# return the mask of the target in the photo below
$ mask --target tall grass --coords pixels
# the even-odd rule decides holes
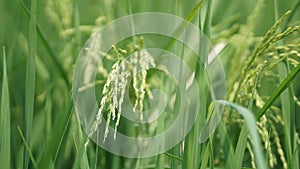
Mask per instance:
[[[191,0],[187,1],[177,0],[153,0],[149,1],[131,0],[108,0],[104,1],[64,0],[57,1],[47,0],[14,1],[2,0],[0,4],[0,46],[4,46],[0,61],[1,96],[0,101],[0,168],[80,168],[147,169],[158,168],[187,169],[226,168],[299,168],[300,87],[299,75],[300,67],[300,27],[299,0],[275,1],[257,0],[253,1]],[[195,73],[195,80],[198,84],[201,99],[199,113],[191,130],[185,138],[173,148],[156,156],[147,158],[130,158],[118,156],[106,151],[90,140],[80,125],[80,115],[75,111],[71,93],[74,64],[84,43],[95,31],[117,18],[133,13],[146,11],[163,12],[179,16],[194,24],[205,34],[214,45],[225,44],[219,54],[225,69],[227,91],[225,100],[211,102],[209,86],[204,64],[191,59],[188,48],[184,44],[173,41],[167,48],[174,48],[180,59],[185,60]],[[155,124],[140,126],[134,125],[123,117],[118,128],[121,132],[135,137],[144,132],[150,135],[161,133],[170,126],[170,120],[174,119],[174,112],[180,109],[180,98],[170,101],[164,113]],[[221,121],[208,140],[199,143],[202,127],[218,105],[225,106]],[[156,72],[149,71],[147,82],[153,82],[170,96],[180,95],[167,77]],[[104,70],[97,75],[101,82],[96,83],[96,93],[101,93],[112,64],[115,60],[109,58],[104,60]],[[138,37],[123,41],[136,47]],[[200,45],[200,52],[205,58],[207,53],[205,45]],[[160,39],[151,35],[145,35],[145,39]],[[130,87],[131,97],[135,99],[134,89]],[[178,32],[186,25],[181,25]]]
[[[35,70],[36,62],[37,43],[36,28],[36,1],[34,0],[31,3],[31,8],[30,19],[29,28],[28,49],[28,55],[26,67],[26,73],[25,94],[25,106],[24,125],[25,139],[29,146],[30,148],[30,144],[33,122],[34,103],[35,99],[35,92],[36,68]],[[29,157],[24,147],[24,168],[28,168],[29,162]]]
[[[7,75],[6,56],[5,47],[3,47],[3,56],[2,54],[3,60],[3,71],[2,88],[1,93],[2,91],[1,98],[1,111],[0,118],[1,116],[0,125],[0,162],[4,168],[10,168],[11,164],[11,149],[10,151],[11,143],[11,118],[10,111],[9,92]]]

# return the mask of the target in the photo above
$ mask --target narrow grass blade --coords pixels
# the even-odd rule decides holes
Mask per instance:
[[[206,16],[204,22],[203,29],[202,29],[205,35],[209,38],[210,38],[211,24],[211,14],[212,10],[211,12],[212,4],[212,0],[208,0],[207,3],[207,11]],[[199,24],[201,24],[200,22]]]
[[[81,34],[79,26],[80,28],[80,17],[79,8],[79,4],[78,0],[76,1],[74,1],[74,22],[75,30],[77,45],[77,52],[79,55],[82,46],[81,45]]]
[[[294,136],[295,130],[295,104],[293,99],[294,95],[293,89],[293,85],[287,85],[287,90],[280,95],[281,103],[282,105],[281,109],[283,113],[284,114],[282,114],[285,125],[283,126],[284,130],[285,140],[286,144],[285,145],[286,149],[287,163],[288,168],[296,168],[294,164],[293,155],[294,148],[295,144],[294,142],[295,138]],[[278,69],[279,67],[279,74],[280,80],[282,80],[287,76],[289,69],[284,63],[280,63]]]
[[[47,138],[47,144],[45,150],[45,152],[47,152],[41,162],[41,168],[45,169],[47,168],[51,168],[51,165],[56,163],[55,162],[62,144],[62,142],[67,131],[70,131],[68,130],[70,122],[70,121],[72,114],[73,106],[71,101],[70,100],[68,104],[67,102],[66,110],[63,110],[65,111],[59,113],[59,114],[55,120],[53,131],[51,135]]]
[[[168,156],[169,156],[169,157],[174,159],[178,161],[182,161],[182,158],[179,157],[169,153],[163,153]]]
[[[34,110],[35,92],[35,64],[37,46],[36,19],[36,0],[32,0],[31,3],[30,23],[29,26],[29,37],[28,48],[29,54],[27,59],[26,70],[26,74],[25,95],[25,113],[24,118],[25,116],[24,122],[25,138],[26,142],[30,145],[30,141],[32,129],[33,115]],[[28,155],[25,148],[24,149],[24,168],[27,169],[29,164],[29,160]]]
[[[218,127],[218,132],[220,135],[220,143],[223,147],[223,149],[226,159],[225,157],[226,163],[226,168],[236,168],[237,164],[235,159],[234,152],[230,138],[229,134],[226,128],[226,127],[222,121],[220,121],[220,123]]]
[[[96,146],[95,158],[93,159],[95,159],[94,162],[94,167],[93,165],[94,168],[92,169],[96,169],[97,167],[98,158],[99,150],[99,146]],[[98,135],[97,133],[97,137],[98,139]]]
[[[194,153],[194,146],[192,145],[196,144],[194,142],[194,134],[192,130],[186,137],[185,139],[184,146],[184,152],[183,157],[182,168],[194,168],[193,165],[194,165],[194,161],[193,157]]]
[[[163,132],[165,129],[165,122],[166,112],[161,116],[162,117],[158,119],[158,123],[157,127],[156,132],[159,133]],[[156,161],[155,168],[163,168],[165,164],[165,156],[164,154],[160,154],[156,156]],[[161,144],[164,145],[166,144],[164,142],[166,138],[163,137],[162,139],[163,139]],[[168,87],[168,84],[167,85]]]
[[[240,133],[236,147],[235,154],[235,158],[237,163],[237,167],[240,168],[242,167],[244,157],[245,149],[247,145],[247,138],[248,132],[247,125],[248,124],[244,123],[240,132]],[[255,94],[258,81],[258,77],[260,76],[261,70],[256,76],[255,81],[254,88],[253,86],[252,93],[252,97],[251,97],[248,105],[248,109],[251,110],[252,110],[253,105],[254,101],[254,94]]]
[[[155,168],[164,168],[165,162],[165,156],[164,154],[160,154],[156,156],[156,163]],[[163,130],[164,128],[164,122],[161,122],[165,119],[161,119],[163,120],[160,120],[159,125],[161,127],[157,127],[160,128],[157,130]]]
[[[177,169],[180,167],[178,167],[180,160],[182,163],[182,158],[180,156],[180,143],[171,149],[172,153],[173,154],[165,153],[165,154],[170,157],[171,157],[171,166],[173,169]]]
[[[290,15],[287,19],[283,26],[283,29],[286,29],[288,24],[295,15],[297,13],[298,9],[300,6],[300,0],[297,1],[299,2],[297,2],[292,10],[291,14]]]
[[[188,23],[192,21],[193,19],[197,14],[203,4],[204,0],[200,0],[189,13],[187,17],[183,19],[186,21],[184,22],[178,26],[178,27],[175,32],[175,36],[179,36],[182,32]],[[174,41],[172,41],[171,45],[169,43],[168,47],[171,46],[172,45]]]
[[[200,0],[191,11],[185,19],[186,21],[191,22],[194,17],[198,12],[202,5],[204,1],[205,0]]]
[[[206,169],[208,164],[210,153],[211,149],[210,148],[210,144],[207,144],[203,155],[201,160],[201,164],[200,169]]]
[[[17,128],[20,135],[25,146],[25,148],[27,152],[28,153],[31,160],[34,168],[37,169],[38,169],[38,166],[35,160],[28,144],[25,139],[23,134],[19,126]]]
[[[199,139],[200,129],[203,125],[206,117],[208,104],[209,100],[209,90],[207,84],[202,82],[207,82],[205,71],[205,67],[206,63],[200,63],[200,62],[196,64],[195,76],[198,84],[200,84],[199,88],[200,90],[200,96],[201,100],[199,112],[198,117],[195,123],[196,125],[192,129],[188,135],[185,140],[183,160],[183,168],[199,168],[200,162],[202,166],[207,166],[210,155],[210,150],[208,155],[204,153],[204,157],[200,157],[200,152],[208,150],[204,146],[205,144],[199,144]],[[200,0],[189,14],[186,19],[189,23],[195,15],[199,13],[199,21],[201,16],[200,8],[201,8],[205,0]],[[210,31],[210,14],[205,16],[205,23],[206,27],[202,29],[201,26],[201,20],[198,26],[199,30],[201,30],[205,33]],[[202,41],[203,42],[200,47],[199,52],[201,57],[207,58],[207,47],[207,43]],[[210,13],[211,11],[211,1],[207,1],[208,5],[207,6],[207,12]],[[203,158],[207,157],[205,162]],[[179,32],[181,31],[179,26]],[[209,33],[207,37],[209,38]],[[207,61],[207,59],[202,60]],[[209,144],[206,145],[209,146]]]
[[[261,144],[261,140],[259,136],[258,132],[256,128],[256,122],[255,118],[252,113],[252,112],[245,108],[229,102],[224,100],[217,100],[219,101],[215,101],[215,102],[229,107],[235,110],[240,114],[242,115],[246,123],[251,139],[252,146],[254,150],[255,158],[256,161],[255,161],[258,168],[263,169],[267,168],[266,162],[264,158],[262,149]]]
[[[132,17],[133,12],[132,14],[132,9],[131,0],[128,0],[128,6],[129,14],[131,15],[130,18],[130,23],[132,35],[135,35],[135,29]],[[133,43],[135,46],[136,44],[136,38],[134,36],[132,37]]]
[[[49,58],[53,61],[54,65],[58,71],[60,75],[61,76],[68,87],[71,88],[71,85],[68,79],[66,71],[65,71],[60,63],[57,58],[58,58],[51,46],[46,37],[46,35],[39,24],[36,21],[37,32],[39,37],[41,38],[42,42],[45,46],[51,57]],[[19,3],[24,12],[28,19],[30,19],[31,18],[29,9],[27,8],[25,4],[22,0],[18,0]]]
[[[174,37],[179,37],[188,23],[192,21],[192,20],[196,15],[201,7],[204,1],[205,0],[200,0],[191,11],[185,19],[185,21],[179,25],[177,29],[176,29],[174,33]],[[169,49],[175,42],[175,40],[170,41],[165,48],[165,49]]]
[[[256,118],[258,120],[262,117],[271,105],[272,105],[276,98],[278,98],[283,91],[290,86],[291,83],[296,76],[300,71],[300,63],[296,68],[291,71],[290,73],[280,84],[274,91],[259,112],[257,113]],[[284,112],[287,113],[289,112]]]
[[[294,159],[298,159],[297,143],[296,136],[295,137],[296,129],[296,120],[295,111],[296,111],[295,107],[294,98],[295,94],[293,85],[288,85],[288,91],[284,92],[280,95],[282,108],[281,106],[282,114],[285,125],[282,127],[284,128],[285,142],[287,161],[287,167],[290,168],[299,168],[299,161]],[[279,73],[279,77],[280,81],[283,81],[290,73],[290,66],[289,59],[287,58],[286,57],[284,63],[280,63],[278,66]],[[283,26],[283,29],[285,29],[297,10],[297,9],[300,5],[300,1],[298,1],[294,7],[292,11],[290,16],[287,19]],[[275,0],[274,3],[275,20],[278,18],[279,14],[279,1]],[[281,44],[283,43],[283,39],[277,43]],[[276,51],[279,53],[282,51]]]
[[[247,143],[247,139],[248,131],[247,126],[245,123],[242,127],[239,137],[238,142],[236,146],[235,157],[238,169],[239,168],[241,168],[243,163],[244,156],[245,150]]]
[[[214,163],[215,159],[214,161],[215,158],[214,157],[213,147],[212,140],[214,139],[210,139],[210,145],[209,143],[210,151],[210,169],[214,169],[215,168]]]
[[[76,112],[76,120],[77,118],[76,128],[77,132],[76,137],[74,133],[74,139],[75,145],[77,152],[76,158],[73,167],[73,169],[89,169],[89,164],[87,155],[86,150],[86,143],[88,139],[86,135],[83,135],[82,131],[78,114]],[[77,141],[76,139],[77,137]]]
[[[11,165],[11,144],[10,146],[11,138],[10,136],[11,132],[11,126],[10,107],[8,81],[7,77],[6,62],[6,58],[5,49],[3,46],[3,75],[2,88],[1,101],[0,120],[0,161],[1,167],[9,169]]]

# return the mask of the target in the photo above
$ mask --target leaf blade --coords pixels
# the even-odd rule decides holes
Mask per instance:
[[[0,121],[0,163],[3,168],[10,168],[10,158],[11,154],[10,147],[11,138],[10,136],[11,132],[10,115],[10,109],[9,92],[6,65],[6,58],[5,49],[3,46],[3,76],[2,87],[1,102]]]
[[[296,76],[300,71],[300,64],[298,64],[296,68],[291,71],[288,75],[280,84],[274,91],[264,105],[260,110],[256,116],[256,119],[259,120],[265,113],[271,105],[272,105],[276,98],[278,98],[283,91],[287,88],[288,88],[290,84],[294,79]]]
[[[29,54],[28,55],[26,66],[26,72],[25,93],[25,103],[24,128],[25,138],[26,142],[30,145],[30,139],[32,130],[33,116],[34,109],[35,93],[35,62],[37,46],[37,42],[36,37],[37,37],[36,28],[36,0],[32,0],[31,3],[31,7],[30,20],[29,29],[28,50]],[[25,146],[24,149],[24,161],[23,168],[27,169],[29,164],[29,157]]]

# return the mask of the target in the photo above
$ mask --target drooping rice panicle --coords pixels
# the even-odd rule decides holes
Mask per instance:
[[[117,52],[118,56],[117,60],[113,65],[102,91],[102,97],[100,103],[100,107],[96,116],[96,120],[93,122],[89,135],[91,136],[98,129],[98,125],[101,124],[103,112],[107,111],[106,125],[103,142],[105,142],[109,132],[109,129],[111,120],[116,120],[115,125],[114,139],[115,137],[118,124],[119,126],[120,116],[121,118],[122,105],[125,93],[127,83],[127,79],[130,74],[130,72],[126,67],[126,59],[116,50],[114,46],[112,48]]]
[[[146,86],[147,70],[152,67],[155,67],[155,63],[150,53],[145,50],[140,50],[142,51],[135,52],[132,57],[131,60],[132,65],[133,63],[133,73],[132,73],[134,77],[133,80],[133,86],[135,93],[136,98],[134,106],[133,111],[136,112],[140,113],[140,119],[143,120],[143,104],[145,96],[146,90]]]

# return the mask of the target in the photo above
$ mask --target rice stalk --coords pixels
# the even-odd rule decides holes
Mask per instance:
[[[291,71],[288,75],[280,84],[274,91],[271,95],[270,97],[265,104],[256,115],[256,119],[260,119],[265,113],[267,109],[271,106],[275,99],[287,88],[288,88],[293,80],[299,72],[300,70],[300,63],[296,68]]]
[[[247,127],[249,131],[249,135],[251,140],[252,147],[254,151],[255,157],[255,165],[259,168],[268,168],[265,162],[265,160],[263,156],[262,155],[262,149],[260,144],[261,140],[258,133],[256,129],[256,121],[254,116],[249,110],[245,108],[229,102],[222,100],[218,101],[215,102],[229,107],[235,110],[242,115],[245,120]]]
[[[35,160],[28,144],[26,141],[24,136],[19,126],[17,127],[18,129],[18,131],[21,137],[25,147],[26,152],[27,150],[28,155],[32,162],[33,167],[34,169],[38,169],[39,168]]]
[[[67,76],[67,74],[65,70],[63,68],[58,59],[57,55],[54,50],[51,46],[49,41],[47,38],[46,34],[42,29],[40,25],[36,22],[36,27],[38,36],[41,38],[43,44],[45,45],[46,49],[50,55],[51,56],[50,58],[53,62],[60,75],[63,79],[67,86],[71,88],[71,85]],[[19,4],[21,7],[27,18],[30,20],[31,17],[29,9],[27,8],[25,4],[22,0],[18,0]]]
[[[3,74],[1,95],[1,99],[0,120],[0,163],[3,168],[11,168],[11,154],[14,154],[12,153],[11,152],[11,121],[10,100],[9,91],[7,75],[6,56],[6,52],[4,46],[3,48]]]
[[[29,52],[26,65],[26,74],[25,95],[25,113],[24,120],[25,138],[26,142],[30,145],[31,141],[30,143],[32,133],[33,119],[34,106],[35,98],[35,73],[36,75],[35,68],[36,62],[35,62],[37,50],[37,42],[36,21],[36,0],[32,0],[31,5],[29,31],[28,50]],[[29,164],[29,158],[26,150],[24,147],[24,168],[27,169]]]

